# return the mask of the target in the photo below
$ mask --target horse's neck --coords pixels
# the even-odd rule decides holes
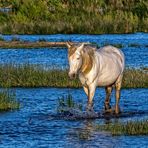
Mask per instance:
[[[88,74],[91,70],[93,66],[93,56],[90,54],[86,52],[84,52],[82,56],[82,62],[81,71],[84,75]]]

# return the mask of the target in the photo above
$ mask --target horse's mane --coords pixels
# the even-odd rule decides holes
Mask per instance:
[[[94,51],[96,51],[96,47],[93,47],[89,45],[87,45],[84,47],[84,51],[91,55],[92,57],[94,55]]]
[[[83,74],[85,74],[89,73],[92,68],[93,64],[94,53],[96,50],[96,48],[90,46],[86,46],[85,45],[84,50],[82,57],[82,65],[81,70]]]
[[[94,53],[96,50],[96,48],[91,46],[92,45],[85,45],[83,49],[82,60],[81,72],[84,74],[85,74],[89,73],[92,68],[93,64]],[[78,48],[80,44],[74,44],[72,45],[71,45],[70,49],[68,51],[68,55],[69,57],[74,54],[77,48],[77,46]]]

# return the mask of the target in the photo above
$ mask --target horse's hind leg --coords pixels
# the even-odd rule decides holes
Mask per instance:
[[[105,109],[106,111],[110,111],[111,108],[110,103],[110,97],[112,90],[112,86],[106,86],[105,88],[106,94],[105,105]]]
[[[116,82],[115,85],[115,93],[116,99],[115,112],[117,115],[120,111],[119,106],[120,94],[122,79],[122,75],[120,76],[119,77]]]

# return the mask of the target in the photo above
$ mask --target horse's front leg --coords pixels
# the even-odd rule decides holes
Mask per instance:
[[[93,111],[93,99],[95,92],[96,86],[94,84],[90,84],[92,85],[88,86],[88,98],[87,107],[87,111]]]

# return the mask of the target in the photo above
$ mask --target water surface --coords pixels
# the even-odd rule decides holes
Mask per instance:
[[[111,119],[105,119],[83,120],[66,120],[53,118],[49,115],[56,114],[57,100],[59,96],[66,95],[68,91],[72,94],[75,99],[75,101],[81,103],[85,106],[86,104],[86,97],[82,89],[69,89],[47,88],[36,88],[32,89],[18,88],[15,89],[17,96],[21,103],[21,107],[20,110],[10,112],[2,113],[0,115],[0,135],[1,139],[0,143],[0,147],[12,148],[13,147],[21,148],[34,147],[56,147],[54,148],[63,147],[72,147],[76,148],[83,147],[89,147],[93,148],[99,147],[103,148],[114,147],[127,147],[132,146],[143,147],[148,145],[148,136],[113,136],[109,133],[101,132],[95,130],[95,126],[100,123],[117,122],[124,122],[128,120],[137,120],[148,119],[147,114],[138,114],[130,117]],[[125,112],[140,112],[142,111],[146,113],[148,112],[148,105],[147,101],[148,95],[148,89],[122,89],[121,105],[121,109]],[[100,113],[103,109],[104,99],[104,89],[100,88],[101,89],[97,89],[95,96],[95,110]],[[113,94],[111,102],[113,106],[115,100]]]
[[[133,67],[137,67],[148,66],[148,45],[148,33],[137,33],[135,34],[117,34],[111,35],[113,34],[97,35],[63,35],[59,34],[55,35],[18,35],[14,37],[16,37],[23,41],[37,41],[40,39],[45,39],[48,41],[66,41],[70,40],[76,42],[92,42],[97,44],[101,46],[108,44],[121,44],[125,46],[122,49],[125,55],[126,61],[126,66]],[[0,49],[0,63],[6,64],[4,63],[24,64],[28,63],[33,64],[38,64],[43,65],[49,67],[49,68],[54,66],[59,68],[63,68],[68,67],[67,54],[67,49],[65,48],[42,48],[38,49],[8,49]],[[15,36],[11,35],[3,35],[4,39],[6,40],[10,40]],[[130,47],[131,44],[135,44],[139,46],[136,47]]]

